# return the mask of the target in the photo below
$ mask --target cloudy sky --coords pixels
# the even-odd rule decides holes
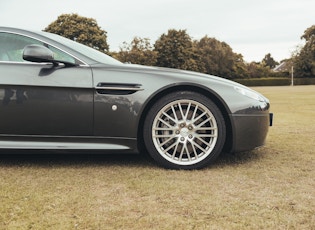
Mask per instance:
[[[36,30],[42,30],[62,14],[76,13],[82,16],[96,19],[99,26],[106,31],[108,36],[107,40],[111,51],[118,51],[124,41],[130,43],[135,36],[149,38],[153,44],[161,35],[171,29],[186,29],[188,34],[195,39],[199,39],[206,35],[213,37],[230,45],[235,53],[241,53],[246,61],[261,61],[267,53],[271,53],[272,57],[277,61],[290,57],[295,48],[304,43],[300,38],[306,29],[315,24],[315,18],[314,14],[315,0],[195,0],[82,0],[53,0],[49,1],[37,0],[0,0],[0,25]]]

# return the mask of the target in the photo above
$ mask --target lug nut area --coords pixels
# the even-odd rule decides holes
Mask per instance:
[[[192,125],[188,125],[188,127],[186,124],[182,123],[179,126],[179,130],[178,128],[175,132],[176,135],[178,135],[179,139],[181,142],[185,142],[186,140],[191,139],[194,137],[193,133],[193,129],[194,129]]]

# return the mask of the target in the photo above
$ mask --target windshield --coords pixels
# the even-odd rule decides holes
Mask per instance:
[[[44,32],[43,31],[44,35],[45,36],[58,42],[82,54],[100,63],[109,64],[122,64],[122,63],[115,59],[101,52],[89,47],[79,43],[63,37],[55,34]]]

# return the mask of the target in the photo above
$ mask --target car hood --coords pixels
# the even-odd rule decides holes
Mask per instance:
[[[147,66],[131,64],[124,64],[122,69],[124,69],[129,72],[135,72],[148,74],[153,75],[164,76],[164,77],[176,79],[177,82],[190,82],[199,84],[204,85],[211,89],[214,85],[218,86],[238,88],[242,88],[253,92],[261,96],[266,102],[270,102],[266,97],[250,88],[238,83],[224,78],[211,75],[191,71],[175,69],[159,67]]]
[[[165,76],[175,78],[179,81],[186,81],[190,82],[193,80],[194,82],[198,82],[198,79],[204,81],[214,81],[218,83],[247,88],[247,87],[233,81],[212,75],[200,73],[197,72],[184,70],[168,68],[151,66],[147,66],[135,64],[121,64],[123,65],[115,66],[117,65],[109,67],[120,71],[124,71],[138,73],[154,75]]]
[[[101,79],[103,70],[110,72],[106,76],[111,76],[114,83],[119,82],[141,84],[148,89],[147,92],[158,92],[169,87],[172,87],[176,85],[199,87],[215,95],[222,103],[226,105],[227,110],[231,113],[243,110],[244,92],[248,92],[250,91],[262,98],[264,102],[268,103],[268,100],[260,94],[249,88],[238,83],[222,78],[211,75],[190,71],[166,68],[145,66],[130,64],[109,65],[101,64],[95,64],[90,67],[95,70],[95,76],[97,76]],[[257,102],[257,100],[252,98],[246,97],[250,106],[252,104]],[[95,81],[99,83],[99,80]],[[112,76],[111,72],[113,72]],[[240,90],[245,89],[247,90]]]

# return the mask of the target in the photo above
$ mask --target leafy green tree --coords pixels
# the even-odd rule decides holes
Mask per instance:
[[[252,62],[248,64],[247,63],[247,67],[248,77],[251,78],[258,78],[269,77],[270,75],[270,68],[266,66],[262,63],[256,62]]]
[[[180,30],[170,29],[167,34],[162,34],[159,39],[155,42],[154,49],[157,53],[157,66],[182,69],[187,70],[199,71],[199,70],[194,51],[193,44],[191,37],[187,34],[186,30]]]
[[[121,47],[119,52],[112,56],[123,62],[128,62],[136,64],[147,65],[152,66],[156,64],[157,55],[156,51],[154,51],[149,39],[147,38],[143,38],[135,37],[130,44],[124,42],[123,47]]]
[[[205,70],[206,73],[215,75],[230,79],[233,78],[242,78],[246,76],[246,67],[242,57],[242,55],[234,53],[231,47],[225,42],[221,42],[214,38],[209,38],[207,35],[198,41],[195,42],[196,46],[196,50],[198,57],[200,57],[201,64]]]
[[[235,54],[233,70],[234,71],[233,78],[247,78],[249,77],[248,68],[247,70],[247,65],[243,59],[243,56],[240,54]]]
[[[299,53],[294,57],[294,62],[295,76],[298,77],[315,77],[315,25],[314,25],[305,30],[305,31],[301,38],[305,40],[306,41],[305,45],[301,49]]]
[[[77,14],[62,14],[53,22],[46,27],[43,31],[54,33],[70,39],[88,46],[100,51],[104,53],[108,53],[109,49],[107,42],[107,32],[99,27],[95,19],[80,16]]]
[[[262,64],[265,66],[270,68],[271,69],[275,68],[279,63],[274,60],[270,53],[268,53],[268,55],[267,53],[262,61]]]
[[[315,36],[315,25],[310,26],[312,27],[307,28],[301,38],[305,39],[308,42],[314,42]]]

